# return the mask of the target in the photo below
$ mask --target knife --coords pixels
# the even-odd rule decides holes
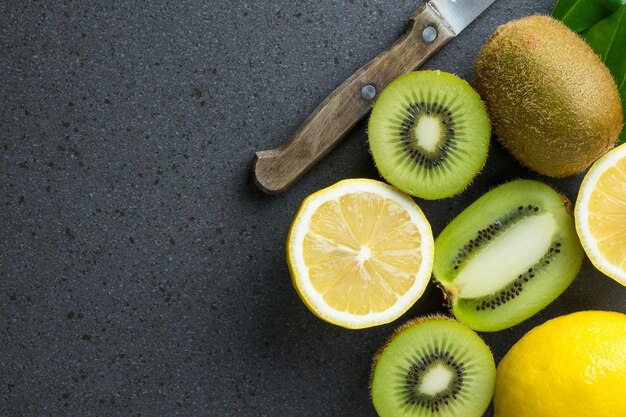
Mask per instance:
[[[419,67],[441,48],[457,35],[496,0],[430,0],[412,14],[405,32],[390,47],[361,68],[332,92],[313,112],[284,144],[278,148],[256,152],[252,164],[253,178],[258,187],[266,193],[275,194],[284,191],[295,182],[338,144],[341,139],[369,112],[380,92],[394,79]]]

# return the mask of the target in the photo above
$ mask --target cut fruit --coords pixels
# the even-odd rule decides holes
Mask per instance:
[[[368,137],[373,158],[380,173],[386,180],[404,192],[425,199],[438,199],[448,197],[463,191],[481,169],[486,161],[490,137],[490,125],[486,110],[478,94],[463,80],[451,74],[439,71],[416,71],[397,78],[384,89],[374,106],[368,123]]]
[[[304,200],[292,224],[287,241],[287,259],[294,286],[303,301],[314,314],[331,323],[352,329],[369,327],[391,322],[404,313],[423,293],[431,275],[434,253],[434,243],[430,225],[419,207],[410,197],[379,181],[364,179],[343,180],[313,194]]]
[[[576,228],[584,249],[593,264],[603,273],[626,286],[626,143],[612,150],[596,162],[588,172],[581,185],[575,209]]]
[[[374,358],[371,380],[371,396],[376,410],[381,417],[481,417],[491,401],[494,390],[496,370],[493,356],[487,346],[475,332],[458,322],[445,316],[437,315],[411,321],[398,329]]]
[[[441,284],[451,305],[454,315],[461,321],[477,331],[497,331],[517,324],[538,312],[559,296],[571,283],[579,271],[582,263],[583,252],[575,230],[574,222],[567,199],[545,184],[529,180],[518,180],[500,186],[487,193],[467,208],[444,229],[437,239],[434,272],[435,279]]]

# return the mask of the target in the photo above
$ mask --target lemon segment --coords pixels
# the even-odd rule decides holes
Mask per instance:
[[[308,197],[303,203],[292,224],[287,243],[287,259],[295,288],[304,302],[314,314],[327,321],[348,328],[362,328],[390,322],[406,311],[422,294],[430,278],[433,263],[434,243],[430,226],[421,210],[411,198],[382,182],[364,179],[352,179],[339,182]]]
[[[600,271],[626,286],[626,145],[622,145],[609,152],[595,163],[586,175],[581,185],[575,210],[576,228],[586,253],[592,262]]]

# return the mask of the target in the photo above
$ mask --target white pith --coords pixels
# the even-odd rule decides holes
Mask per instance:
[[[549,249],[552,242],[552,237],[557,228],[556,221],[551,213],[544,214],[525,218],[516,223],[501,235],[494,239],[463,265],[454,281],[461,298],[478,298],[493,294],[511,282],[538,262]]]
[[[441,136],[441,123],[437,117],[421,116],[416,124],[413,128],[413,134],[418,146],[428,152],[435,152],[438,148]]]
[[[431,276],[434,247],[434,243],[429,223],[421,211],[410,197],[379,181],[361,179],[342,181],[307,198],[302,208],[297,221],[292,227],[290,239],[288,243],[292,266],[300,293],[322,318],[336,324],[351,328],[360,328],[389,322],[395,319],[407,310],[423,293]],[[412,286],[405,294],[399,297],[396,303],[390,308],[381,312],[371,312],[365,315],[355,315],[345,311],[340,311],[328,305],[320,294],[316,291],[308,278],[308,269],[304,262],[303,245],[304,238],[309,231],[309,227],[312,215],[321,205],[330,200],[337,200],[343,195],[356,192],[371,192],[396,202],[405,209],[418,229],[422,239],[421,244],[422,261]],[[363,246],[354,256],[361,262],[371,255],[371,251],[367,246]]]
[[[418,389],[422,393],[433,396],[438,393],[444,390],[449,386],[453,376],[452,372],[446,367],[441,364],[437,364],[436,366],[426,371],[421,384]]]
[[[607,169],[617,164],[621,159],[626,158],[626,145],[622,145],[608,153],[600,159],[596,161],[586,175],[581,185],[575,208],[575,219],[577,232],[585,251],[592,262],[597,268],[606,274],[626,286],[626,272],[616,265],[608,261],[598,247],[597,242],[591,231],[587,220],[589,215],[589,202],[592,194],[599,179]]]
[[[358,262],[361,264],[367,260],[370,259],[371,255],[371,251],[369,247],[367,245],[363,245],[358,252],[356,257]]]

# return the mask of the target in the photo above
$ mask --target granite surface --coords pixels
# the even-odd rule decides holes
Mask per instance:
[[[398,37],[418,2],[401,0],[301,1],[68,1],[44,1],[4,1],[0,3],[0,225],[0,416],[376,416],[367,392],[370,358],[398,323],[360,331],[347,331],[318,320],[303,305],[293,289],[284,259],[284,239],[292,218],[304,196],[348,176],[378,178],[367,150],[364,124],[359,124],[340,146],[286,194],[271,197],[260,193],[250,181],[249,166],[254,151],[278,146],[337,85]],[[552,305],[520,326],[484,336],[497,360],[529,329],[551,317],[582,309],[626,310],[626,289],[598,273],[587,260],[574,284]],[[469,77],[476,52],[500,23],[535,12],[549,13],[554,1],[500,0],[425,66]],[[467,205],[491,187],[513,178],[542,178],[574,199],[581,175],[558,181],[545,179],[521,167],[495,142],[486,168],[471,187],[459,197],[437,202],[418,201],[437,233]],[[441,293],[431,284],[422,299],[397,323],[426,312],[443,311]]]

